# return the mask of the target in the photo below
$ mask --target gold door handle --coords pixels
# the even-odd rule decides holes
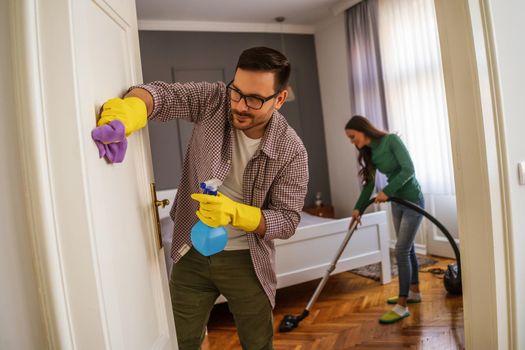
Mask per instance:
[[[155,183],[151,183],[150,186],[153,202],[153,210],[157,228],[158,248],[161,249],[162,247],[162,238],[160,222],[158,209],[159,207],[163,208],[170,204],[170,201],[167,199],[163,199],[159,201],[157,198],[156,193]]]
[[[155,206],[158,207],[164,208],[165,207],[170,204],[170,201],[167,199],[161,199],[163,200],[158,201],[160,200],[155,200]]]

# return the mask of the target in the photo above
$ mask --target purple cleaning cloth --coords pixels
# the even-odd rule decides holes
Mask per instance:
[[[123,161],[127,148],[127,140],[125,136],[125,127],[121,121],[117,120],[113,120],[107,124],[98,127],[92,130],[91,135],[99,151],[99,157],[105,156],[110,163],[119,163]]]

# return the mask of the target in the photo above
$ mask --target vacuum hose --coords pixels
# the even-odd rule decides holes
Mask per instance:
[[[416,205],[408,201],[394,197],[389,200],[395,202],[414,210],[422,214],[438,227],[448,240],[454,252],[456,259],[456,263],[452,264],[449,264],[443,278],[445,289],[452,295],[462,295],[461,272],[460,252],[454,239],[448,231],[438,220],[423,209]]]
[[[445,227],[434,217],[420,207],[413,203],[396,197],[390,197],[388,201],[394,202],[416,211],[427,218],[439,228],[441,232],[445,235],[452,247],[456,258],[456,264],[449,264],[444,276],[444,284],[445,288],[450,294],[457,295],[462,295],[461,277],[460,252],[454,239]],[[335,268],[337,262],[357,226],[357,222],[351,221],[349,229],[344,241],[327,271],[310,300],[304,311],[299,315],[286,315],[279,326],[279,332],[289,332],[298,326],[299,322],[308,316],[311,308],[325,285],[330,274]],[[375,198],[372,198],[359,209],[362,214],[371,204],[375,202]]]

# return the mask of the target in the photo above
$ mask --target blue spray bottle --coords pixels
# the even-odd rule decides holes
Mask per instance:
[[[205,256],[210,256],[222,251],[226,246],[228,239],[228,235],[226,229],[222,227],[213,228],[205,224],[200,220],[192,227],[191,234],[191,240],[193,245],[198,252]],[[222,181],[215,179],[211,179],[200,184],[204,194],[213,195],[217,195],[219,186],[222,185]]]

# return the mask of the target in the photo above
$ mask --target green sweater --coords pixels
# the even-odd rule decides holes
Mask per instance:
[[[383,188],[383,192],[390,197],[396,197],[413,202],[417,202],[423,195],[419,184],[415,176],[415,172],[411,158],[405,146],[399,137],[394,134],[388,134],[380,139],[375,139],[366,147],[370,147],[372,152],[372,163],[375,169],[380,171],[388,177],[388,185]],[[363,189],[354,209],[358,209],[369,200],[373,191],[375,185],[375,181],[369,181]]]

